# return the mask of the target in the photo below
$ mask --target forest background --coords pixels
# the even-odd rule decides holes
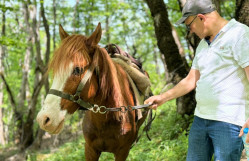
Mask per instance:
[[[184,25],[177,26],[173,24],[181,17],[181,10],[186,0],[73,0],[69,1],[63,0],[0,0],[0,7],[0,114],[0,160],[14,159],[27,160],[84,160],[84,141],[80,124],[85,113],[79,111],[66,123],[64,132],[60,135],[52,136],[39,129],[35,117],[40,109],[51,84],[51,75],[46,77],[47,66],[52,55],[60,43],[58,29],[60,23],[68,33],[72,33],[87,35],[91,34],[100,21],[103,32],[100,46],[103,47],[107,44],[112,43],[117,44],[143,63],[143,68],[149,73],[152,85],[153,94],[158,94],[169,89],[186,76],[190,68],[199,40],[195,35],[189,35]],[[167,103],[157,110],[157,116],[152,126],[150,134],[152,141],[148,141],[144,135],[131,151],[127,160],[167,160],[174,161],[185,160],[187,149],[187,138],[193,115],[195,104],[194,91],[185,96]],[[228,20],[233,18],[249,26],[249,0],[213,0],[219,13]],[[104,154],[100,160],[113,160],[112,155]]]

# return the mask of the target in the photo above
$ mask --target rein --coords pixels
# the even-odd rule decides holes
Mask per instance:
[[[75,94],[74,95],[72,94],[65,93],[65,92],[54,89],[50,89],[48,93],[49,94],[55,95],[59,97],[63,98],[76,103],[79,105],[80,105],[79,110],[89,110],[95,113],[105,114],[106,112],[111,111],[116,112],[121,111],[119,112],[126,113],[124,112],[135,110],[145,108],[147,108],[152,105],[150,104],[141,105],[135,106],[125,106],[110,108],[108,108],[104,106],[100,106],[96,104],[91,104],[88,102],[86,102],[80,98],[80,95],[83,89],[87,82],[90,78],[91,77],[94,70],[94,69],[92,66],[88,69],[87,69],[86,73],[81,81],[78,86]]]
[[[125,106],[110,108],[108,108],[104,106],[99,106],[95,104],[94,106],[89,109],[86,110],[90,110],[95,113],[105,114],[106,112],[111,111],[117,112],[119,111],[123,113],[128,112],[126,111],[131,111],[144,108],[148,108],[148,107],[152,105],[150,104],[141,105],[135,106]]]

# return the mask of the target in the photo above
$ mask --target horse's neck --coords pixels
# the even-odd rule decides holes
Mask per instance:
[[[116,65],[117,69],[118,77],[118,86],[122,87],[119,89],[122,91],[119,91],[121,96],[122,97],[121,102],[117,102],[116,98],[113,97],[115,97],[114,93],[113,93],[103,100],[103,96],[101,90],[102,89],[97,89],[101,92],[98,92],[93,101],[93,103],[98,105],[100,106],[104,106],[107,108],[119,108],[122,106],[134,105],[133,92],[131,89],[127,74],[120,65]],[[118,120],[120,119],[120,112],[113,112],[109,111],[107,115],[101,115],[92,113],[92,117],[98,117],[98,120],[104,121],[108,121],[113,119]]]

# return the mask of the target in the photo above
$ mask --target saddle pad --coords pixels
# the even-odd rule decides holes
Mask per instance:
[[[131,62],[127,57],[117,54],[112,59],[114,62],[122,66],[123,68],[127,73],[133,81],[136,86],[143,96],[144,95],[145,97],[149,96],[150,91],[151,83],[147,75],[146,75],[139,70],[137,66],[132,63]]]

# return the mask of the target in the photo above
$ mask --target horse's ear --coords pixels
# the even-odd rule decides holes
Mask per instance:
[[[59,32],[61,40],[62,40],[69,36],[70,35],[66,32],[65,31],[61,25],[59,25]]]
[[[90,46],[95,45],[97,45],[101,38],[102,33],[101,24],[102,23],[98,23],[98,25],[95,30],[92,34],[87,40],[87,44]]]

